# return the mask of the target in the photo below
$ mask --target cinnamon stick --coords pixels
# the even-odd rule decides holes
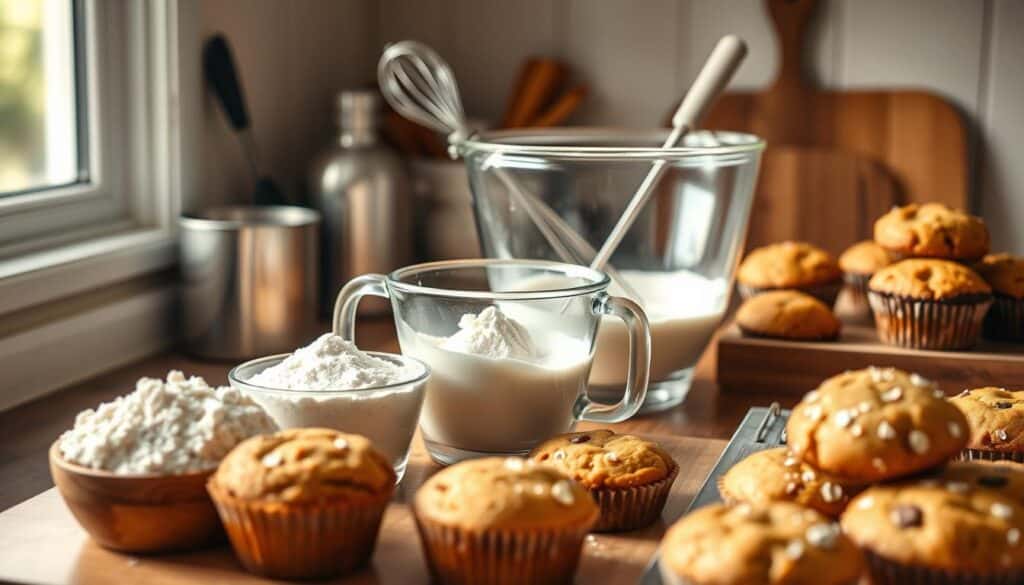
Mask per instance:
[[[538,58],[531,61],[524,72],[521,89],[513,99],[502,125],[506,128],[516,128],[526,126],[549,101],[563,82],[567,74],[567,67],[554,59],[544,58]]]

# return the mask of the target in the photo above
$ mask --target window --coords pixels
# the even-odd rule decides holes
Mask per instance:
[[[198,61],[197,12],[192,3],[173,0],[0,0],[0,314],[169,266],[174,261],[173,232],[183,186],[189,183],[195,150],[183,143],[197,134],[182,127],[198,119],[200,88],[196,65]],[[180,36],[196,45],[182,46]]]
[[[88,181],[87,151],[79,145],[80,121],[84,122],[85,109],[80,106],[78,88],[83,86],[82,67],[75,67],[77,57],[74,6],[71,0],[0,0],[0,117],[4,121],[0,126],[0,197],[64,186]]]

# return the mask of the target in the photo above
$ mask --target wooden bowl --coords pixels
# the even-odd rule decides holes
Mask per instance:
[[[181,475],[158,475],[154,474],[118,475],[105,471],[90,469],[66,461],[60,452],[59,440],[50,447],[49,458],[51,475],[66,504],[80,524],[98,544],[108,549],[137,553],[154,553],[195,549],[225,540],[223,528],[206,488],[206,483],[213,470]]]

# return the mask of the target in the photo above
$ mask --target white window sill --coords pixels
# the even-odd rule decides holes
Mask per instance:
[[[66,297],[115,282],[170,267],[176,261],[176,245],[169,228],[149,228],[132,230],[0,261],[0,315]]]

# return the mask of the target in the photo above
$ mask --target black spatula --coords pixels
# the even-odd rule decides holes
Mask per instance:
[[[230,124],[238,136],[250,167],[254,183],[253,203],[257,205],[283,205],[289,203],[283,193],[269,175],[262,174],[260,170],[256,146],[251,130],[251,122],[229,44],[223,36],[218,34],[207,41],[204,48],[203,59],[205,77],[221,105]]]

